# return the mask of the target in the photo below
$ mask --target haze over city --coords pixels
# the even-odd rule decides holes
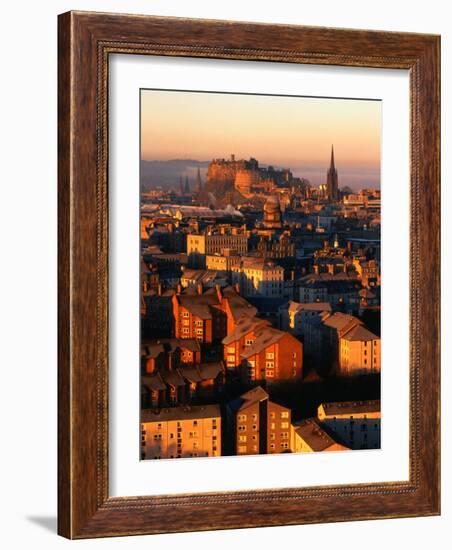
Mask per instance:
[[[166,161],[177,159],[190,159],[206,162],[214,158],[222,158],[234,153],[236,158],[257,158],[261,164],[290,168],[295,176],[305,177],[316,187],[324,182],[332,143],[335,148],[336,163],[340,176],[340,187],[348,186],[354,189],[370,186],[379,188],[380,184],[380,143],[381,101],[317,98],[150,90],[142,90],[141,99],[141,160]]]

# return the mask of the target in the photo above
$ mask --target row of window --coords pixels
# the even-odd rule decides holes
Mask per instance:
[[[247,421],[249,415],[245,414],[238,414],[237,417],[238,422],[243,422]],[[285,418],[289,419],[289,411],[281,411],[280,413],[280,417],[284,419]],[[255,414],[251,414],[253,415],[250,415],[251,420],[256,421],[259,415]],[[275,419],[276,417],[276,413],[272,411],[269,415],[270,419]]]

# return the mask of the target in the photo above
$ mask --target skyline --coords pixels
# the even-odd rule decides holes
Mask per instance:
[[[324,183],[332,146],[334,145],[340,187],[349,186],[355,189],[367,186],[380,187],[380,143],[381,101],[297,97],[293,96],[278,96],[150,90],[141,90],[141,160],[167,161],[181,158],[207,162],[214,158],[228,158],[232,153],[237,158],[255,158],[265,165],[272,165],[291,169],[295,176],[305,177],[315,186]]]

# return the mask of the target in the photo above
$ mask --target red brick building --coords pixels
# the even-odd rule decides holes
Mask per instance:
[[[208,344],[221,341],[227,334],[233,331],[238,320],[243,317],[254,317],[258,311],[239,295],[233,287],[227,287],[222,290],[219,286],[203,291],[201,286],[197,289],[187,289],[184,293],[180,292],[174,295],[172,301],[175,332],[176,338],[194,338],[203,343]]]

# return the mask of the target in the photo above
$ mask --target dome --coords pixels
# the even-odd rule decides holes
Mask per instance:
[[[273,211],[278,210],[280,209],[280,205],[278,197],[275,195],[270,195],[267,200],[264,206],[264,210],[267,211]]]
[[[280,207],[279,198],[275,195],[270,195],[267,200],[264,206],[264,226],[268,228],[274,228],[274,229],[282,227],[282,215]]]

